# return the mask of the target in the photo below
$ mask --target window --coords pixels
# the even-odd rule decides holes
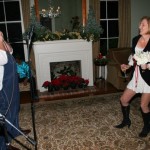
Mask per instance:
[[[112,48],[117,47],[118,43],[118,33],[119,35],[118,30],[118,0],[100,0],[100,23],[102,27],[104,30],[103,34],[101,34],[100,41],[100,51],[101,51],[103,55],[105,55],[107,54],[107,50],[110,48]]]
[[[4,38],[10,43],[13,48],[14,52],[13,54],[19,54],[24,60],[24,48],[22,40],[22,23],[23,25],[21,14],[21,4],[20,0],[0,0],[0,29],[3,33],[4,34]]]

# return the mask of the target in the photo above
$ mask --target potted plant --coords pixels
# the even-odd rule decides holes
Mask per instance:
[[[104,66],[108,63],[108,59],[105,55],[104,57],[100,52],[97,57],[98,58],[95,58],[94,62],[96,66]]]
[[[82,38],[88,40],[86,41],[91,41],[95,42],[100,40],[100,34],[104,33],[103,32],[103,30],[101,26],[102,25],[97,24],[94,12],[91,6],[89,9],[89,12],[87,22],[85,26],[84,28],[83,26],[83,32],[81,32],[81,34]]]
[[[86,88],[88,86],[89,80],[87,79],[83,79],[82,77],[76,76],[64,75],[60,75],[60,76],[55,79],[54,78],[51,82],[49,81],[45,81],[42,86],[43,87],[47,89],[48,89],[49,93],[50,91],[65,90],[69,89],[82,88]]]
[[[49,81],[45,81],[42,86],[42,87],[47,88],[48,88],[48,91],[54,91],[62,89],[65,90],[69,89],[82,88],[86,88],[88,86],[89,82],[89,80],[76,75],[76,73],[71,69],[73,68],[65,66],[64,69],[63,69],[57,72],[61,75],[57,76],[54,75],[54,77],[51,81],[51,82]]]

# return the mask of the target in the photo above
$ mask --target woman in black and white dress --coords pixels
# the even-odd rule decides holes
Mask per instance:
[[[141,93],[141,111],[144,125],[141,132],[139,133],[139,137],[146,137],[150,131],[150,110],[149,106],[150,100],[150,67],[149,63],[146,63],[141,65],[137,65],[137,62],[133,59],[133,55],[137,52],[141,52],[141,51],[145,52],[150,51],[150,17],[146,16],[142,17],[144,18],[141,18],[139,26],[139,35],[133,38],[132,43],[132,56],[129,62],[129,64],[122,64],[121,66],[121,70],[124,72],[131,67],[133,68],[133,73],[131,79],[131,80],[128,84],[120,99],[121,106],[123,115],[123,119],[121,123],[121,124],[114,126],[117,128],[122,128],[126,126],[130,127],[131,123],[130,117],[129,116],[130,108],[130,104],[129,104],[133,96],[137,93]]]

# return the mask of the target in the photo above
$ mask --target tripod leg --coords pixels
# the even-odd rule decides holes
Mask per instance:
[[[8,139],[8,135],[7,130],[5,123],[5,119],[2,115],[2,117],[0,117],[0,125],[2,129],[2,136],[4,136],[7,149],[9,148],[7,147],[11,144],[10,143]]]
[[[8,141],[8,136],[7,129],[5,125],[4,123],[4,128],[3,126],[5,139],[7,150],[10,144],[9,139]]]

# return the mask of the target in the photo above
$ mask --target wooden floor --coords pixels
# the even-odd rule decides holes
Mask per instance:
[[[20,94],[21,104],[26,103],[30,103],[34,101],[35,102],[46,101],[62,99],[71,98],[81,97],[91,95],[98,95],[112,93],[121,92],[119,91],[109,83],[104,80],[97,80],[94,87],[94,91],[92,90],[88,91],[88,94],[86,90],[86,92],[74,93],[69,94],[65,95],[65,94],[58,96],[60,97],[55,97],[54,95],[51,97],[39,97],[38,99],[34,100],[31,98],[31,93],[30,91],[24,92],[20,92]]]

